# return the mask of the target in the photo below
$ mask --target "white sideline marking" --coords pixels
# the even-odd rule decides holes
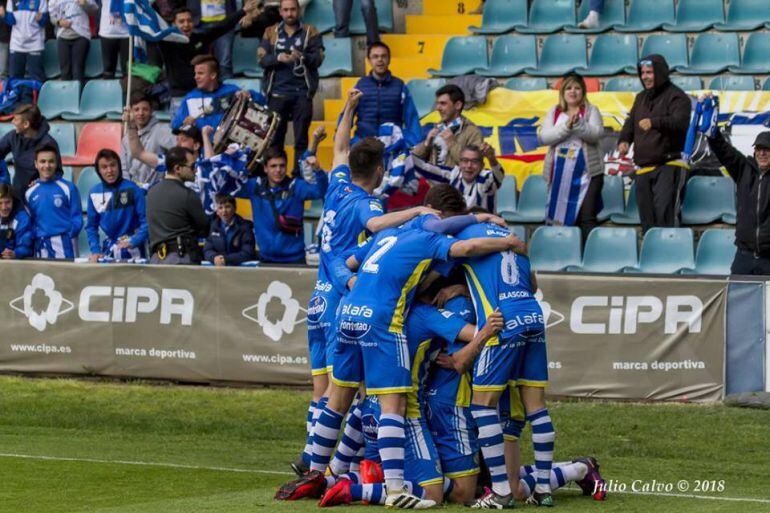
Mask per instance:
[[[80,462],[99,463],[116,464],[140,466],[148,466],[183,469],[198,470],[205,470],[229,472],[281,475],[294,475],[293,472],[274,471],[270,470],[246,469],[222,467],[212,467],[169,463],[115,460],[96,459],[88,458],[60,457],[33,455],[6,453],[0,453],[0,457],[26,459],[35,460]]]
[[[684,498],[708,500],[726,501],[735,502],[746,502],[770,504],[770,499],[746,498],[727,497],[717,496],[709,496],[689,494],[666,493],[664,492],[659,493],[653,492],[613,491],[608,493],[608,495],[616,494],[635,495],[660,496]]]

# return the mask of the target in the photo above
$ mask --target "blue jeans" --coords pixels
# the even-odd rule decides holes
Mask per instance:
[[[353,0],[333,0],[333,8],[335,16],[335,27],[334,34],[335,38],[349,37],[349,26]],[[379,35],[377,15],[375,0],[361,0],[361,7],[366,28],[366,32],[367,46],[379,40]]]
[[[45,81],[45,73],[43,65],[43,61],[42,52],[28,53],[10,52],[9,73],[10,77],[15,78],[22,79],[26,78],[40,81],[41,82]]]
[[[220,68],[220,80],[232,78],[233,74],[232,63],[232,55],[233,43],[236,31],[232,30],[216,39],[213,43],[211,48],[212,52],[219,62]],[[203,27],[216,24],[217,23],[208,23],[202,22],[200,27]]]
[[[597,13],[602,14],[604,8],[604,4],[605,0],[589,0],[589,10],[599,12]]]

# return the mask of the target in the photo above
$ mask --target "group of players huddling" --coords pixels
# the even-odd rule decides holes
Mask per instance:
[[[436,185],[428,191],[424,206],[385,214],[379,200],[372,194],[383,179],[383,144],[369,137],[350,147],[351,118],[362,93],[351,90],[334,141],[334,160],[324,207],[318,277],[308,310],[309,342],[314,392],[307,416],[307,442],[301,458],[293,466],[299,478],[280,487],[276,499],[320,498],[320,507],[361,502],[403,509],[426,509],[448,500],[481,509],[513,508],[515,498],[543,506],[553,506],[552,490],[575,480],[586,495],[591,495],[603,485],[594,457],[554,464],[554,430],[544,397],[548,366],[542,310],[533,295],[536,287],[526,254],[526,245],[508,231],[503,219],[485,212],[467,214],[463,194],[449,185]],[[535,465],[520,466],[518,439],[527,421],[531,425]],[[478,498],[476,493],[481,452],[492,483]]]

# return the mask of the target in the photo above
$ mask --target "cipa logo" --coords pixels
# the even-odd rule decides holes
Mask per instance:
[[[72,302],[64,298],[60,292],[56,290],[54,280],[49,276],[38,272],[33,278],[30,284],[26,286],[22,295],[14,299],[10,302],[10,307],[14,310],[22,314],[27,318],[30,325],[37,330],[42,332],[46,329],[48,325],[54,325],[57,321],[58,317],[72,310],[74,306]],[[39,312],[34,309],[33,304],[33,296],[38,292],[43,293],[48,301],[46,308]]]
[[[300,311],[308,313],[305,309],[301,308],[298,301],[294,299],[291,287],[287,284],[280,281],[272,281],[266,291],[260,295],[257,303],[246,308],[241,312],[244,317],[260,325],[264,334],[275,342],[280,341],[284,334],[292,334],[294,326],[306,320],[305,318],[297,319]],[[274,300],[279,300],[283,312],[275,322],[270,321],[267,314],[268,306]],[[317,304],[312,308],[319,309],[321,305]],[[325,308],[325,300],[322,307]]]
[[[698,297],[689,295],[668,296],[663,299],[653,296],[582,296],[575,299],[572,304],[570,314],[570,327],[573,332],[579,334],[636,334],[639,324],[652,324],[663,318],[663,330],[665,334],[674,334],[683,326],[691,333],[700,333],[701,327],[703,304]]]

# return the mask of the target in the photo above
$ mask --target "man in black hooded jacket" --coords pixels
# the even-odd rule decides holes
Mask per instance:
[[[691,114],[691,100],[684,92],[670,81],[668,64],[661,55],[651,55],[642,59],[638,65],[639,76],[645,90],[638,93],[620,134],[618,149],[621,156],[626,156],[630,145],[634,143],[634,162],[639,168],[636,173],[636,193],[641,224],[644,232],[655,226],[669,227],[677,224],[681,195],[686,181],[687,169],[681,159]]]

